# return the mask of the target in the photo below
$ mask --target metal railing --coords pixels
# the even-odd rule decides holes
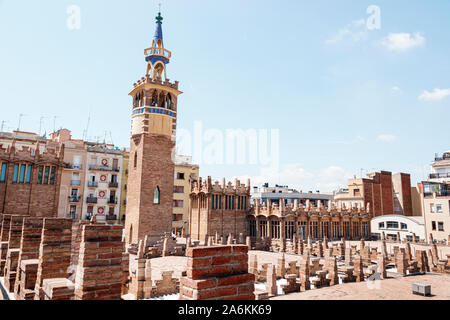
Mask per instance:
[[[98,198],[96,197],[87,197],[86,203],[87,201],[87,203],[96,204],[98,202]]]
[[[71,203],[75,203],[79,202],[79,200],[78,196],[70,196],[69,198],[69,202]]]
[[[117,197],[113,198],[115,197],[110,197],[108,200],[108,204],[117,204],[118,202]]]
[[[107,216],[106,214],[106,220],[108,221],[112,221],[117,220],[117,215],[113,214],[115,215],[108,214]]]
[[[88,183],[88,187],[98,187],[98,182],[89,181]]]
[[[81,184],[81,180],[71,180],[71,186],[80,186]]]
[[[430,174],[429,177],[431,179],[435,179],[450,178],[450,173],[433,173],[435,174]]]
[[[118,182],[109,182],[109,188],[118,188]]]
[[[112,167],[100,165],[89,165],[89,170],[94,171],[107,171],[120,172],[120,167]]]
[[[158,55],[156,56],[161,56],[165,57],[169,59],[171,58],[171,51],[168,50],[164,48],[154,47],[150,47],[152,48],[146,48],[144,52],[146,57],[151,56]]]

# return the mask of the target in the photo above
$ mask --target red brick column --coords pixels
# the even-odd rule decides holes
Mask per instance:
[[[21,241],[24,216],[14,215],[11,218],[9,237],[7,253],[7,257],[5,263],[4,276],[5,274],[5,286],[7,291],[12,292],[14,288],[16,278],[16,274],[19,256],[20,250],[20,245]]]
[[[231,245],[229,246],[221,246],[207,247],[189,248],[186,253],[188,261],[187,277],[181,278],[180,291],[180,300],[255,300],[254,289],[255,276],[248,273],[248,247],[245,245]]]
[[[123,227],[119,225],[101,225],[92,224],[82,226],[82,232],[79,257],[75,280],[75,300],[120,300],[123,280],[123,272],[122,257],[125,250],[125,245],[122,241],[122,237]]]
[[[7,253],[8,247],[9,234],[11,219],[12,215],[4,214],[3,216],[1,232],[0,237],[0,276],[4,276],[4,269],[6,262]]]
[[[69,269],[70,265],[72,232],[72,219],[52,218],[45,218],[44,221],[40,246],[39,256],[39,260],[35,290],[35,300],[41,300],[45,298],[45,295],[43,291],[43,280],[55,278],[68,278],[70,275]]]
[[[18,263],[16,281],[14,290],[15,296],[17,300],[23,300],[27,297],[31,296],[31,291],[34,300],[34,290],[37,273],[39,253],[39,249],[41,240],[43,224],[43,218],[38,218],[28,217],[24,219],[20,249],[20,253]]]

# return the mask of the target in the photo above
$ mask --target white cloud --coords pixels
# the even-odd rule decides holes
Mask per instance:
[[[407,33],[391,33],[386,37],[381,40],[381,44],[391,51],[405,51],[417,47],[423,46],[425,43],[425,37],[420,33],[417,32],[413,34]]]
[[[450,88],[448,89],[443,89],[435,88],[432,93],[426,90],[419,96],[419,100],[426,101],[439,101],[450,95]]]
[[[348,179],[354,176],[353,174],[338,166],[333,166],[313,172],[311,172],[301,167],[301,164],[297,163],[290,164],[286,164],[280,172],[262,172],[257,176],[247,177],[249,176],[236,177],[241,181],[246,181],[247,178],[251,178],[251,186],[260,186],[265,183],[269,183],[272,186],[276,184],[288,186],[304,192],[315,191],[319,190],[322,192],[331,192],[340,188],[348,185]]]
[[[398,138],[394,135],[388,134],[381,134],[383,135],[379,135],[377,139],[379,141],[388,142],[392,142],[396,140]]]
[[[395,93],[401,92],[401,91],[400,87],[396,86],[394,86],[390,89]]]
[[[334,143],[338,144],[349,145],[356,144],[365,141],[365,140],[362,136],[358,135],[353,140],[341,141],[335,141]]]
[[[334,36],[324,42],[329,45],[336,44],[348,38],[354,42],[358,42],[367,38],[368,32],[366,28],[366,23],[364,19],[354,21],[345,27],[339,30]]]

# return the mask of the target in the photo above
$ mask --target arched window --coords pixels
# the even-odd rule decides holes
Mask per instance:
[[[151,106],[155,106],[153,107],[157,106],[157,93],[155,89],[152,96],[152,101]]]
[[[158,186],[157,186],[154,192],[154,204],[160,204],[160,190]]]
[[[166,98],[166,107],[169,109],[171,109],[172,105],[172,101],[170,93],[169,93]]]

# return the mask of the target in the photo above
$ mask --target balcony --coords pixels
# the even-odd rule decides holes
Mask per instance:
[[[443,179],[450,178],[450,173],[434,173],[436,174],[431,174],[429,175],[429,179]]]
[[[120,167],[112,167],[100,165],[89,165],[89,170],[94,171],[105,171],[120,172]]]
[[[168,59],[172,58],[171,57],[171,51],[168,50],[163,48],[156,47],[153,47],[145,49],[145,57],[154,56],[162,56]]]
[[[71,186],[81,186],[81,181],[79,180],[71,180]]]
[[[70,196],[69,198],[69,202],[72,203],[78,203],[79,201],[79,200],[78,196]]]
[[[439,157],[436,153],[435,160],[436,161],[450,160],[450,153],[445,153],[441,156],[443,157]]]
[[[82,170],[82,166],[81,164],[77,164],[65,163],[64,166],[67,169],[78,170]]]
[[[87,202],[89,204],[97,204],[98,200],[98,198],[96,197],[87,197],[86,203]]]
[[[117,198],[115,197],[110,197],[108,200],[108,204],[117,204],[118,202]]]
[[[118,182],[110,182],[109,184],[109,188],[118,188],[119,184],[118,186]]]
[[[89,181],[88,183],[88,187],[94,187],[94,188],[98,187],[98,182]]]
[[[117,220],[117,215],[113,215],[110,214],[106,215],[106,220],[108,221],[112,221]]]

